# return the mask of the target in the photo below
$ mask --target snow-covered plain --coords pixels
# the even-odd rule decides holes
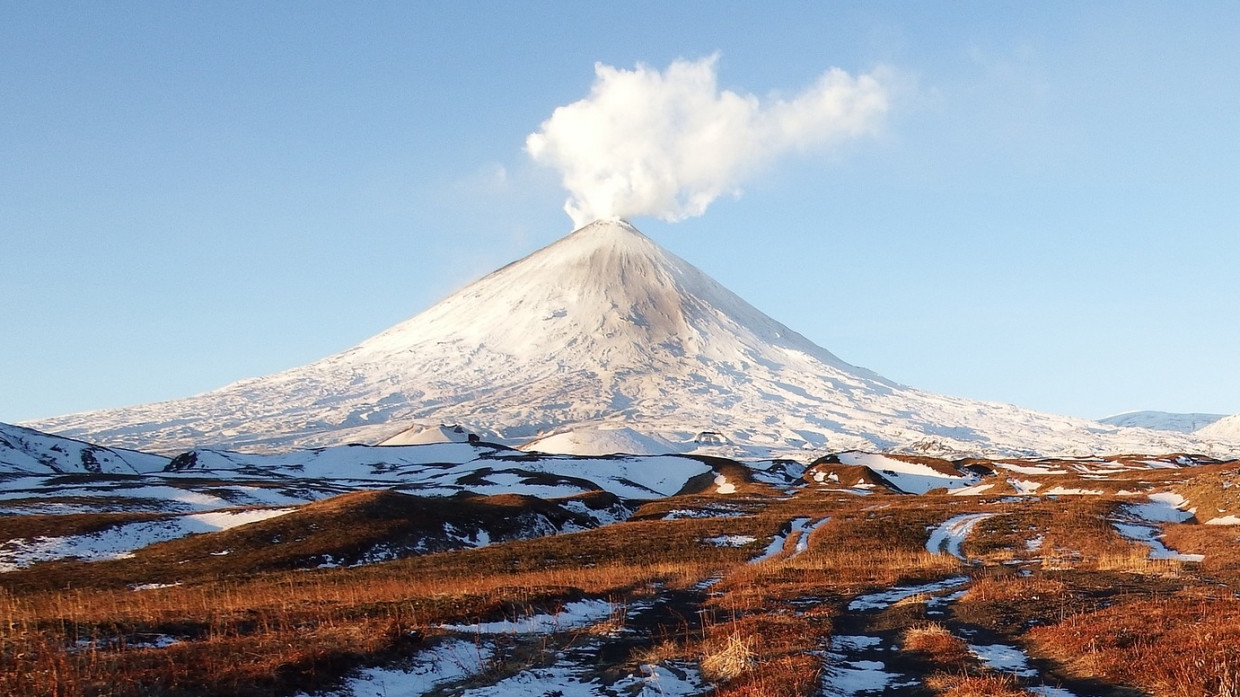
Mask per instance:
[[[421,495],[443,496],[465,491],[484,495],[523,494],[553,499],[602,489],[627,499],[654,499],[674,495],[694,477],[713,471],[708,464],[683,456],[583,457],[532,454],[492,445],[461,443],[438,443],[406,446],[340,446],[272,454],[254,454],[204,449],[189,451],[172,460],[165,471],[138,475],[65,481],[60,476],[0,476],[0,501],[44,498],[56,495],[166,502],[168,507],[153,510],[206,510],[237,505],[290,505],[359,489],[390,488]]]
[[[1046,454],[1213,452],[1228,448],[1183,433],[1123,428],[999,404],[933,394],[898,384],[846,362],[764,314],[621,220],[600,220],[477,281],[420,314],[341,353],[273,375],[239,381],[215,391],[180,400],[45,419],[31,424],[39,429],[108,444],[172,453],[203,446],[252,451],[386,441],[404,432],[417,439],[439,424],[458,424],[487,440],[573,452],[626,451],[700,452],[750,458],[789,457],[806,460],[827,449],[908,450],[916,452]],[[630,429],[624,444],[613,443],[621,429]]]

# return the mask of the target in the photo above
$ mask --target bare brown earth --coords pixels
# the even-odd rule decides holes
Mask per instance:
[[[531,497],[465,497],[435,501],[380,492],[347,494],[268,521],[154,545],[126,559],[100,562],[57,561],[0,575],[0,695],[284,695],[341,691],[362,668],[399,666],[463,634],[450,626],[552,612],[581,600],[610,600],[613,612],[584,626],[471,638],[488,651],[485,668],[444,683],[426,694],[461,695],[537,668],[573,660],[601,694],[652,664],[697,677],[702,695],[902,695],[1207,696],[1240,694],[1240,526],[1204,524],[1240,510],[1238,463],[1152,467],[1135,457],[1105,463],[1074,461],[1025,463],[1054,473],[1017,475],[989,461],[932,462],[939,472],[987,472],[992,487],[969,497],[934,491],[918,497],[889,491],[866,468],[822,463],[845,479],[873,485],[868,496],[808,481],[791,490],[754,482],[736,463],[718,463],[738,491],[718,495],[705,479],[677,497],[646,503],[628,521],[590,530],[334,568],[319,568],[323,558],[349,559],[349,548],[401,535],[406,542],[447,522],[488,525],[497,531],[524,512],[563,513],[563,509]],[[1156,524],[1163,543],[1176,552],[1205,554],[1201,562],[1150,559],[1150,548],[1121,536],[1113,522],[1155,492],[1179,492],[1197,515],[1185,522]],[[0,519],[0,538],[86,532],[144,516],[28,516]],[[955,555],[927,549],[928,539],[946,520],[983,513]],[[1013,480],[1037,481],[1038,492],[1022,495]],[[995,664],[1002,648],[1017,661]],[[1055,487],[1091,493],[1046,494]]]

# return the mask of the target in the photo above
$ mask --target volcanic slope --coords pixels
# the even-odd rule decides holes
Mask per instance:
[[[753,456],[790,455],[802,450],[887,449],[1016,454],[1082,454],[1092,452],[1207,452],[1209,447],[1188,435],[1115,427],[998,404],[935,395],[900,385],[847,363],[766,315],[621,220],[600,220],[477,281],[420,314],[344,352],[278,374],[246,380],[187,399],[52,418],[30,424],[39,429],[113,445],[172,452],[203,446],[258,450],[383,441],[412,425],[460,424],[490,440],[518,444],[550,434],[575,431],[586,449],[593,435],[624,427],[682,451],[697,448],[696,437],[706,431],[716,453]]]

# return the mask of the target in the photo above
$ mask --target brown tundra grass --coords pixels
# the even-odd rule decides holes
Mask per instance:
[[[902,650],[923,653],[937,664],[955,670],[962,670],[975,664],[975,660],[970,652],[966,643],[941,624],[933,622],[912,627],[904,632]]]
[[[1135,685],[1165,697],[1240,697],[1240,602],[1230,593],[1184,591],[1168,598],[1136,600],[1093,612],[1077,615],[1055,625],[1035,628],[1029,633],[1036,648],[1044,654],[1056,657],[1082,674]]]

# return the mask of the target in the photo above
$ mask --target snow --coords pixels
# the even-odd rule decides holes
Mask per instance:
[[[457,424],[490,440],[513,445],[566,432],[611,437],[624,428],[646,439],[686,445],[700,432],[719,433],[728,447],[747,456],[807,459],[825,449],[901,450],[926,446],[964,454],[1072,454],[1102,452],[1231,452],[1239,447],[1186,434],[1102,426],[1094,421],[1041,413],[1009,405],[938,395],[904,386],[849,364],[763,313],[623,221],[597,221],[471,284],[423,312],[347,350],[306,365],[179,400],[62,416],[28,424],[40,430],[165,453],[206,445],[227,450],[265,451],[384,441],[415,424]],[[918,474],[899,469],[908,491],[921,488]]]
[[[900,675],[886,671],[885,663],[869,660],[838,660],[826,668],[823,674],[823,694],[832,697],[848,697],[865,693],[882,694]]]
[[[462,443],[467,442],[471,434],[459,426],[442,425],[436,426],[415,425],[379,443],[381,445],[418,445],[448,443]]]
[[[1069,495],[1101,495],[1105,492],[1099,489],[1087,489],[1056,486],[1051,489],[1044,492],[1046,496]]]
[[[881,645],[883,641],[882,637],[861,635],[832,635],[832,649],[836,651],[859,651],[875,647]]]
[[[875,649],[883,644],[883,638],[861,635],[833,635],[827,654],[821,680],[822,694],[828,697],[850,697],[863,694],[884,694],[888,689],[916,684],[912,681],[904,680],[900,674],[889,672],[885,663],[861,658],[853,654]]]
[[[1039,697],[1077,697],[1074,693],[1064,688],[1045,686],[1026,687],[1027,691]]]
[[[644,435],[630,428],[583,428],[569,431],[538,439],[521,446],[521,450],[533,452],[593,456],[614,454],[655,455],[678,453],[685,449],[657,436]]]
[[[114,474],[136,474],[160,471],[168,462],[168,458],[129,450],[107,448],[14,425],[0,423],[0,474],[39,474],[96,472]]]
[[[996,485],[992,483],[983,483],[954,490],[948,493],[957,496],[982,496]]]
[[[710,466],[694,459],[672,456],[660,456],[626,459],[547,459],[521,463],[522,470],[586,479],[623,498],[645,499],[658,498],[675,495],[692,477],[712,471]]]
[[[1043,483],[1026,480],[1008,479],[1007,481],[1019,495],[1031,495],[1036,494],[1037,490],[1041,488]]]
[[[1240,525],[1240,518],[1235,515],[1230,515],[1226,516],[1210,519],[1204,523],[1208,525]]]
[[[175,587],[181,585],[180,583],[149,583],[145,584],[139,584],[131,586],[131,590],[136,591],[155,590],[164,588]]]
[[[1007,462],[998,462],[994,463],[997,468],[1013,472],[1017,474],[1030,475],[1056,475],[1067,474],[1067,470],[1056,468],[1042,466],[1024,465]]]
[[[622,505],[616,505],[600,509],[591,508],[580,500],[568,500],[561,503],[562,507],[568,511],[587,516],[593,520],[596,525],[600,527],[624,521],[630,517],[631,511]]]
[[[957,588],[969,582],[969,577],[957,576],[935,582],[913,586],[900,586],[855,597],[848,605],[848,611],[859,611],[882,610],[897,602],[917,595],[934,593]]]
[[[337,694],[353,697],[410,697],[424,695],[441,686],[483,673],[490,667],[494,654],[493,648],[488,645],[460,640],[442,641],[433,648],[420,652],[414,656],[406,668],[372,668],[361,671],[359,675],[347,681],[344,689]]]
[[[729,482],[726,475],[720,474],[714,479],[714,483],[716,486],[716,493],[725,495],[730,494],[734,494],[736,491],[736,487],[734,483]]]
[[[181,519],[186,528],[202,528],[193,532],[205,532],[223,530],[284,515],[293,512],[293,508],[281,509],[259,509],[238,511],[234,510],[195,514],[185,516]]]
[[[1000,644],[992,644],[986,645],[968,644],[970,652],[990,668],[999,672],[1020,677],[1033,677],[1039,674],[1037,670],[1029,667],[1027,654],[1021,648]]]
[[[750,560],[750,564],[758,564],[769,560],[781,554],[786,544],[788,537],[800,535],[802,540],[805,536],[804,531],[811,518],[801,517],[790,521],[790,532],[786,534],[777,534],[762,554]],[[798,549],[793,551],[792,556],[799,554],[804,549]],[[825,523],[828,519],[824,519],[814,527]]]
[[[537,614],[515,620],[505,620],[467,624],[451,624],[441,625],[442,629],[455,632],[484,635],[497,634],[538,634],[551,633],[590,625],[607,618],[615,611],[616,607],[612,603],[602,600],[584,600],[567,604],[554,614]]]
[[[399,469],[443,465],[459,465],[497,454],[497,448],[463,443],[437,443],[431,444],[400,446],[371,446],[349,445],[266,454],[248,453],[211,449],[196,449],[190,452],[194,457],[194,464],[186,472],[243,470],[249,469],[292,476],[311,478],[395,480],[400,478]]]
[[[1194,436],[1204,439],[1227,442],[1234,444],[1240,443],[1240,414],[1235,414],[1221,419],[1194,432]]]
[[[933,530],[926,544],[926,550],[932,554],[950,554],[962,560],[966,560],[961,551],[961,546],[977,524],[996,514],[965,514],[956,516],[946,521]]]
[[[1190,562],[1200,562],[1204,560],[1204,555],[1198,554],[1179,553],[1166,547],[1159,538],[1161,534],[1157,527],[1138,523],[1117,521],[1112,521],[1113,527],[1126,539],[1144,544],[1150,548],[1149,558],[1153,560],[1170,560]]]
[[[826,517],[811,525],[803,529],[798,539],[793,552],[790,558],[797,556],[807,551],[810,537],[815,532],[830,521],[831,517]]]
[[[1150,522],[1184,522],[1193,518],[1196,509],[1188,510],[1182,510],[1187,503],[1183,496],[1172,492],[1164,492],[1147,495],[1151,503],[1141,504],[1134,504],[1126,506],[1126,511],[1130,514]]]
[[[95,533],[61,537],[38,537],[31,539],[19,538],[0,544],[0,573],[11,571],[40,562],[73,557],[88,561],[128,558],[135,551],[149,545],[193,534],[218,531],[291,513],[294,509],[262,509],[243,511],[227,511],[181,516],[155,521],[131,523],[112,527]]]
[[[705,539],[702,542],[719,547],[741,547],[755,542],[757,538],[746,535],[724,535]]]
[[[711,467],[698,460],[682,456],[582,457],[533,454],[462,442],[403,446],[343,446],[273,454],[256,454],[204,449],[192,451],[192,462],[182,470],[161,475],[163,481],[194,480],[209,476],[247,485],[232,490],[258,502],[305,502],[275,491],[251,485],[262,481],[332,488],[334,493],[362,488],[395,487],[402,491],[429,496],[448,496],[463,490],[488,495],[515,493],[554,499],[600,489],[624,498],[643,499],[661,498],[677,493],[692,477],[711,472]],[[106,495],[147,496],[177,500],[200,507],[223,507],[231,504],[213,495],[167,487],[157,490],[147,487],[108,490]],[[23,492],[0,492],[0,498],[26,496]]]
[[[459,697],[545,697],[552,695],[559,697],[589,697],[622,694],[638,697],[685,697],[704,693],[705,685],[697,671],[687,666],[680,666],[675,671],[663,665],[641,665],[640,674],[624,677],[607,687],[597,681],[578,665],[563,661],[551,667],[527,669],[491,685],[464,690]]]
[[[914,494],[923,494],[933,489],[945,487],[951,489],[966,487],[976,482],[977,477],[945,474],[927,465],[905,461],[879,454],[859,452],[845,452],[838,455],[839,461],[846,465],[863,465],[875,471],[902,491]]]
[[[1113,527],[1126,539],[1144,544],[1150,548],[1149,558],[1157,560],[1172,560],[1194,562],[1204,561],[1204,555],[1180,553],[1166,547],[1161,540],[1160,523],[1181,523],[1193,518],[1196,509],[1182,510],[1187,503],[1183,496],[1172,492],[1161,492],[1148,495],[1149,503],[1139,504],[1131,504],[1121,507],[1118,520],[1112,520]]]

